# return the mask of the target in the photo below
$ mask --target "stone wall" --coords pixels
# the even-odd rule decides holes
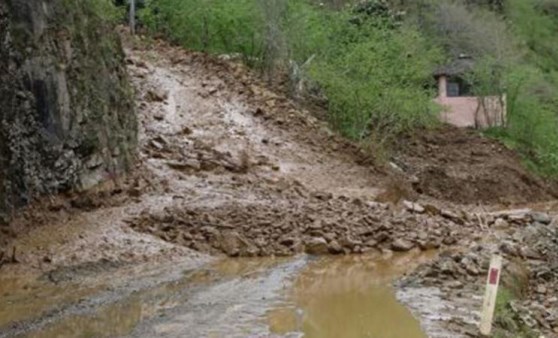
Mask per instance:
[[[127,169],[133,160],[137,137],[137,127],[132,90],[128,82],[123,51],[118,36],[92,4],[94,0],[0,0],[0,212],[5,223],[10,210],[27,203],[36,196],[55,193],[66,190],[88,188]]]

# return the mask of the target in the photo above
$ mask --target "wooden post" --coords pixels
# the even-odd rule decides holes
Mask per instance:
[[[502,256],[494,255],[491,260],[488,274],[485,294],[483,304],[481,317],[480,330],[481,335],[486,336],[490,335],[492,328],[492,324],[496,302],[502,266]]]
[[[132,35],[135,35],[135,17],[136,11],[135,0],[129,0],[130,2],[129,20],[130,22],[130,31]]]

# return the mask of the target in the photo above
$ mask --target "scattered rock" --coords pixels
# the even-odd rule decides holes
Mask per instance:
[[[182,171],[189,170],[200,171],[202,168],[200,161],[193,159],[186,159],[180,162],[176,161],[168,161],[166,162],[169,167],[173,169]]]
[[[414,243],[401,239],[397,239],[392,243],[391,248],[393,251],[400,252],[405,252],[410,250],[414,248],[415,247]]]
[[[146,97],[147,101],[156,102],[162,102],[168,99],[168,92],[163,90],[158,89],[160,90],[149,90],[146,95]]]
[[[439,215],[441,212],[441,210],[437,207],[431,204],[428,204],[424,206],[426,212],[431,215]]]
[[[540,212],[531,212],[530,215],[534,222],[535,222],[547,225],[551,223],[552,219],[548,214]]]
[[[462,217],[461,217],[457,214],[449,210],[442,210],[441,213],[442,216],[459,224],[463,224],[464,221]]]
[[[343,253],[343,249],[339,243],[337,241],[333,240],[328,245],[328,247],[329,253],[334,254],[339,254]]]
[[[502,218],[498,218],[494,221],[493,226],[497,229],[504,229],[509,227],[509,223],[504,219]]]
[[[402,202],[404,203],[403,204],[408,211],[421,214],[425,212],[425,208],[421,205],[417,203],[414,203],[406,200]]]
[[[220,246],[224,253],[231,257],[234,257],[239,255],[242,248],[245,247],[245,240],[236,232],[232,231],[228,231],[223,233],[220,241]]]
[[[323,238],[313,237],[315,238],[311,238],[306,242],[305,247],[305,252],[312,255],[324,255],[329,253],[329,249],[327,241]]]

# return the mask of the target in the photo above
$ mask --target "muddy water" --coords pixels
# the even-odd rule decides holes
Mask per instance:
[[[75,302],[84,297],[90,296],[101,290],[104,286],[100,285],[93,287],[79,287],[75,285],[71,286],[62,287],[47,283],[42,282],[28,277],[20,277],[16,278],[0,278],[0,337],[2,332],[1,328],[6,325],[18,321],[28,319],[34,314],[39,314],[62,303],[68,303]],[[74,292],[65,292],[68,287]]]
[[[344,337],[348,338],[355,337],[406,337],[411,338],[426,337],[419,324],[407,309],[398,302],[390,285],[393,279],[422,261],[428,260],[430,255],[415,255],[411,254],[382,259],[363,256],[355,256],[339,258],[325,258],[309,263],[296,279],[292,288],[287,306],[269,312],[269,321],[272,332],[280,334],[297,331],[302,332],[305,337]]]
[[[425,337],[419,324],[407,309],[396,301],[394,291],[390,286],[393,279],[432,256],[417,253],[383,258],[370,256],[331,258],[314,258],[305,256],[285,259],[224,260],[202,269],[185,271],[180,278],[143,288],[127,282],[120,286],[109,286],[117,293],[128,293],[126,297],[91,296],[83,290],[91,291],[92,286],[86,288],[70,285],[57,289],[58,297],[71,301],[70,295],[81,297],[77,305],[71,305],[67,311],[61,306],[60,316],[51,311],[51,317],[37,325],[28,325],[28,329],[13,332],[29,337],[113,337],[118,336],[141,337],[384,337]],[[31,313],[35,304],[45,304],[34,292],[25,301]],[[10,322],[10,311],[2,311],[0,315],[0,323]]]

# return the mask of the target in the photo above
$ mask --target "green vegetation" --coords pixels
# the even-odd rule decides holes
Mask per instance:
[[[112,0],[98,0],[94,1],[90,1],[88,4],[93,13],[95,13],[97,17],[101,17],[111,23],[117,23],[123,20],[126,15],[126,9],[123,7],[119,7],[115,6]]]
[[[171,39],[193,49],[214,53],[241,53],[248,57],[261,56],[263,46],[262,42],[263,18],[258,11],[256,2],[251,0],[225,1],[171,0],[152,0],[147,2],[145,9],[139,12],[140,19],[152,32],[166,32]]]
[[[139,12],[140,21],[152,32],[159,33],[188,48],[214,53],[238,53],[270,81],[286,74],[290,75],[292,94],[297,97],[309,91],[327,97],[328,116],[332,125],[348,137],[374,146],[375,151],[384,150],[402,133],[412,132],[415,128],[434,126],[439,108],[432,104],[434,83],[431,75],[435,66],[454,59],[462,53],[473,56],[477,65],[467,79],[478,96],[505,94],[507,99],[508,117],[506,125],[488,130],[487,134],[500,139],[523,154],[529,167],[546,175],[558,175],[558,102],[554,93],[558,91],[558,6],[558,0],[374,0],[343,6],[341,1],[325,1],[335,6],[320,6],[316,0],[146,0],[145,8]]]
[[[516,299],[515,295],[508,289],[502,286],[499,290],[496,303],[495,315],[495,319],[494,321],[495,325],[493,337],[498,338],[537,338],[538,336],[535,332],[525,325],[517,316],[511,308],[510,303],[511,302]]]
[[[524,57],[508,68],[507,81],[512,84],[507,86],[512,94],[511,99],[510,119],[508,127],[500,131],[504,139],[510,142],[525,155],[530,167],[545,174],[554,176],[558,174],[558,100],[556,96],[558,89],[558,37],[555,32],[558,28],[558,18],[556,10],[558,1],[552,0],[508,0],[506,8],[506,16],[512,23],[511,31],[515,34],[521,47],[519,51],[524,51]]]
[[[431,47],[417,31],[407,28],[393,29],[368,23],[358,27],[346,27],[350,30],[338,35],[349,40],[338,42],[324,55],[314,63],[310,69],[310,75],[320,86],[329,100],[329,113],[332,124],[350,137],[360,140],[368,139],[376,146],[384,146],[389,144],[396,135],[413,130],[415,127],[432,125],[436,119],[436,109],[431,100],[433,93],[425,87],[431,84],[431,70],[439,55],[436,49]],[[351,37],[353,32],[356,38]]]

